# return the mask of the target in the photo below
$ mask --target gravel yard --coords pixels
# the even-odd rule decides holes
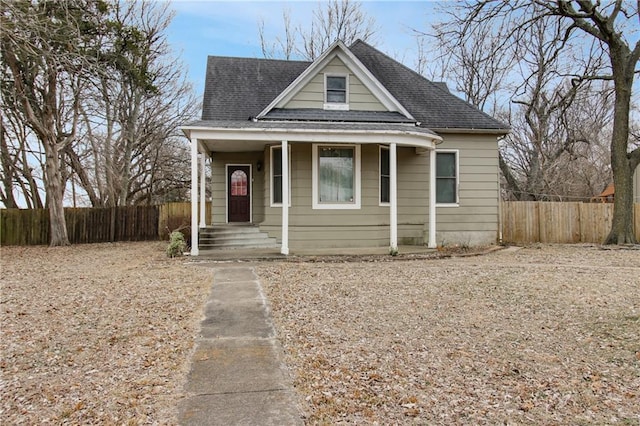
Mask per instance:
[[[303,412],[309,424],[609,424],[640,425],[640,250],[604,249],[587,246],[539,246],[514,251],[505,250],[478,257],[384,262],[338,263],[277,263],[260,265],[258,271],[263,280]]]
[[[537,246],[514,251],[505,250],[478,257],[409,260],[372,257],[350,262],[294,259],[257,265],[298,394],[299,404],[309,424],[640,424],[640,251],[582,246]],[[2,276],[0,303],[0,416],[5,424],[174,424],[192,349],[212,281],[212,269],[164,256],[165,242],[82,245],[52,249],[45,247],[1,247]]]

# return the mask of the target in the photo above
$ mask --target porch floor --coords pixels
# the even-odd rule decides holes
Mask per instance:
[[[290,257],[341,256],[352,256],[389,255],[389,247],[359,247],[357,248],[330,248],[322,249],[318,248],[304,249],[290,249],[290,254],[287,256],[280,254],[280,248],[237,249],[228,249],[224,250],[214,249],[209,250],[201,249],[198,256],[193,259],[204,260],[227,261],[250,260],[261,260],[284,259]],[[437,251],[423,246],[417,246],[407,245],[398,247],[399,255],[429,254]]]

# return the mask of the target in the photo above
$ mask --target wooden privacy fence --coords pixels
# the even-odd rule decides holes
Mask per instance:
[[[502,236],[505,243],[525,244],[530,243],[602,243],[606,238],[611,228],[613,213],[613,204],[570,202],[510,202],[502,202]],[[634,204],[634,228],[636,237],[640,242],[640,204]]]
[[[502,202],[502,233],[504,242],[520,244],[535,243],[602,243],[610,230],[613,212],[613,204],[567,202]],[[109,208],[65,208],[65,214],[70,243],[83,243],[167,239],[169,232],[178,229],[182,231],[188,239],[190,235],[191,203],[169,203],[157,206],[136,206]],[[49,214],[47,209],[0,209],[0,245],[36,245],[49,243]],[[640,241],[640,204],[634,204],[634,226],[636,238]],[[206,217],[211,218],[211,202],[206,204]]]
[[[90,243],[124,241],[153,240],[158,239],[158,228],[159,210],[158,206],[128,206],[109,208],[65,208],[65,217],[69,239],[72,244],[79,243]],[[48,244],[50,239],[50,226],[48,209],[0,209],[0,245],[31,245]]]
[[[175,230],[179,230],[184,234],[187,239],[190,239],[191,223],[191,202],[175,202],[173,203],[167,203],[159,206],[159,215],[158,234],[161,239],[167,239],[169,233]],[[205,215],[208,221],[211,219],[211,202],[205,202]]]

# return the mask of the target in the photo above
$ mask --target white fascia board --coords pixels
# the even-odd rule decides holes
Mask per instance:
[[[399,145],[430,149],[435,149],[435,145],[439,144],[442,140],[440,136],[426,134],[409,130],[354,130],[332,129],[298,129],[294,128],[286,129],[262,128],[239,129],[202,127],[203,128],[193,127],[190,130],[191,137],[203,140],[247,141],[248,140],[269,142],[285,140],[292,142],[334,143],[369,144],[388,144],[394,142]]]

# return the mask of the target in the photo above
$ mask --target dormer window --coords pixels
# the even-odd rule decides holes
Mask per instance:
[[[329,75],[325,74],[325,98],[324,109],[348,110],[348,75]]]

